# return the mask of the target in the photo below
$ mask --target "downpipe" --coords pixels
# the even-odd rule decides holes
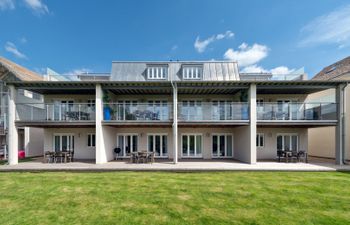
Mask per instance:
[[[346,125],[347,120],[346,115],[346,109],[347,105],[345,89],[347,87],[348,83],[347,83],[342,87],[343,101],[343,109],[341,121],[343,125],[342,128],[342,153],[343,157],[342,162],[344,165],[349,165],[349,164],[346,159],[347,158],[345,146],[346,142],[346,130],[347,123]]]

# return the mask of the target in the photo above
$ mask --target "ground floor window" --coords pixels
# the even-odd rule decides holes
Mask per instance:
[[[154,152],[155,156],[164,157],[168,156],[168,144],[167,135],[165,134],[149,134],[148,137],[148,151],[150,152]]]
[[[263,146],[264,148],[264,134],[262,133],[257,133],[256,138],[256,147],[262,148]]]
[[[212,156],[215,157],[232,157],[233,155],[233,136],[230,134],[216,134],[212,135]]]
[[[95,134],[88,134],[88,141],[87,146],[90,147],[95,147]]]
[[[72,134],[54,134],[54,149],[56,152],[59,151],[73,151],[74,149],[74,135]]]
[[[182,137],[182,156],[185,157],[201,157],[202,155],[202,135],[200,134],[183,134]]]
[[[128,156],[132,153],[130,152],[137,152],[138,150],[138,135],[136,134],[121,134],[117,135],[117,145],[121,150],[121,156]]]
[[[298,135],[296,134],[278,134],[277,137],[277,150],[283,150],[298,151]]]

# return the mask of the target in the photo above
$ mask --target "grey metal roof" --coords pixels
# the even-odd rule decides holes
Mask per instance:
[[[111,76],[110,81],[147,81],[147,77],[146,70],[148,65],[163,65],[168,67],[168,76],[166,80],[170,80],[177,81],[182,79],[181,69],[183,65],[203,65],[203,81],[234,81],[239,80],[239,76],[238,67],[236,62],[228,61],[175,61],[177,62],[170,61],[166,62],[162,61],[136,62],[120,62],[114,61],[112,63]]]

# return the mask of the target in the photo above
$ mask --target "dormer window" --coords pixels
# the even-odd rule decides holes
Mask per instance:
[[[202,79],[203,69],[203,67],[199,65],[190,65],[186,66],[183,66],[182,71],[183,79],[186,80],[197,80]]]
[[[166,66],[148,66],[147,69],[147,79],[152,80],[162,80],[167,79],[168,73],[168,67]]]

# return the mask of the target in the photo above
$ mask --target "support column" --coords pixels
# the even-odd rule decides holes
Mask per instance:
[[[176,82],[173,87],[173,131],[172,129],[173,133],[173,161],[175,165],[178,161],[178,131],[177,118],[178,120],[177,111],[177,105],[178,107],[177,98],[177,89]]]
[[[256,150],[256,139],[257,121],[256,102],[256,93],[257,87],[256,89],[256,84],[251,84],[249,90],[248,95],[249,103],[250,111],[249,109],[250,115],[250,122],[249,126],[250,134],[250,164],[255,164],[256,162],[257,157]]]
[[[336,163],[337,165],[341,165],[343,164],[344,154],[344,126],[344,119],[345,121],[344,114],[344,85],[340,85],[336,88],[336,92],[337,112],[337,116],[338,120],[336,128],[335,137],[335,155]]]
[[[8,108],[9,116],[8,114],[9,119],[8,134],[8,142],[9,150],[8,152],[9,156],[8,161],[10,165],[14,165],[18,164],[18,131],[15,124],[16,114],[16,98],[17,92],[14,86],[10,85],[12,86],[9,86],[9,99],[8,104],[9,110]]]
[[[96,84],[95,103],[96,104],[95,109],[96,113],[95,118],[95,126],[96,150],[96,156],[95,154],[96,160],[96,164],[106,163],[107,161],[107,157],[105,149],[105,145],[104,140],[102,123],[103,117],[103,92],[102,88],[100,84]]]

